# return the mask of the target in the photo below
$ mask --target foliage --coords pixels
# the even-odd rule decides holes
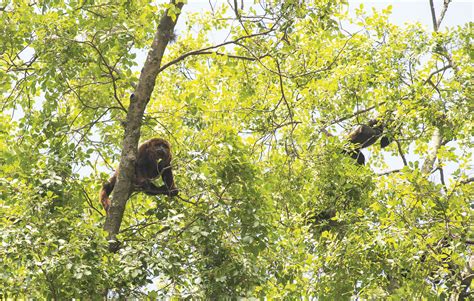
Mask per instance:
[[[117,163],[128,99],[140,75],[138,61],[151,42],[164,7],[148,1],[16,1],[0,5],[0,93],[2,109],[0,124],[0,290],[1,298],[66,299],[102,296],[152,298],[197,298],[250,297],[274,299],[315,298],[325,300],[360,298],[430,299],[460,295],[467,261],[472,252],[465,241],[472,241],[472,185],[467,179],[472,168],[471,59],[472,24],[433,33],[416,23],[400,27],[387,21],[392,9],[367,13],[361,6],[355,16],[348,14],[344,1],[277,1],[272,5],[253,6],[234,12],[225,5],[203,13],[188,12],[177,41],[168,47],[163,63],[178,59],[183,54],[217,44],[210,37],[224,31],[230,43],[179,59],[160,73],[141,130],[142,141],[159,135],[173,143],[173,166],[180,196],[172,198],[135,193],[129,201],[119,237],[123,247],[116,253],[108,253],[106,237],[102,229],[104,215],[96,194]],[[368,166],[359,166],[342,153],[345,131],[376,116],[384,120],[393,143],[383,152],[376,145],[363,152],[371,154]],[[437,127],[444,138],[438,151],[436,171],[444,174],[440,181],[421,172],[431,135]],[[395,172],[381,173],[394,165],[404,166]],[[323,135],[324,128],[340,137]]]

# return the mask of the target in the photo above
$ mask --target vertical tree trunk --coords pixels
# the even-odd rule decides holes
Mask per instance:
[[[162,16],[150,50],[140,76],[138,84],[134,93],[131,97],[127,115],[121,154],[121,158],[118,170],[117,182],[114,188],[112,196],[112,203],[106,218],[104,228],[109,234],[109,248],[113,251],[117,248],[116,236],[119,231],[127,201],[133,189],[132,182],[135,175],[135,164],[137,153],[138,142],[140,137],[140,130],[145,110],[154,88],[164,52],[173,34],[175,26],[184,3],[179,0],[171,0],[170,4],[180,10],[176,15],[169,16],[170,10],[168,9],[164,12]]]
[[[433,132],[429,146],[428,153],[423,164],[422,169],[422,173],[426,174],[430,173],[433,168],[435,162],[437,158],[437,154],[440,147],[442,143],[442,137],[440,129],[436,126],[433,131]]]

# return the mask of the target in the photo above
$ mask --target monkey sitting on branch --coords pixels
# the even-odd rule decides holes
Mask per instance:
[[[348,134],[348,138],[350,142],[355,145],[355,148],[351,150],[345,150],[344,153],[348,154],[354,159],[356,159],[358,164],[363,165],[365,164],[365,157],[361,151],[361,149],[365,148],[373,144],[380,138],[380,143],[381,149],[389,145],[391,141],[387,136],[383,136],[384,125],[377,120],[373,119],[366,124],[359,125],[355,128]]]
[[[171,196],[177,196],[178,190],[175,184],[171,167],[171,161],[172,157],[171,150],[171,146],[169,142],[160,138],[154,138],[145,142],[138,147],[137,158],[135,165],[135,176],[133,180],[134,190],[142,191],[149,195],[157,195],[161,194]],[[114,175],[107,182],[103,184],[99,197],[104,208],[107,212],[111,204],[109,197],[114,188],[117,179],[118,171],[115,171]],[[157,187],[152,181],[161,175],[164,185]]]

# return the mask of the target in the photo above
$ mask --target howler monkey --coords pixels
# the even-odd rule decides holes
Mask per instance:
[[[389,138],[385,136],[382,136],[384,127],[378,120],[373,119],[368,121],[367,125],[360,125],[350,132],[348,136],[350,142],[356,145],[355,149],[348,151],[343,151],[348,154],[353,158],[356,159],[358,164],[365,165],[365,158],[360,149],[373,145],[381,136],[380,144],[381,148],[383,148],[390,144]]]
[[[178,190],[175,184],[170,163],[172,158],[171,150],[171,146],[169,142],[160,138],[154,138],[145,142],[138,147],[137,158],[135,165],[135,176],[133,180],[133,190],[137,190],[142,191],[149,195],[155,195],[162,194],[170,196],[175,196],[178,194]],[[107,212],[111,204],[109,196],[114,188],[117,178],[117,170],[107,183],[104,183],[100,192],[100,201]],[[152,180],[156,178],[161,175],[164,185],[158,187],[152,183]]]

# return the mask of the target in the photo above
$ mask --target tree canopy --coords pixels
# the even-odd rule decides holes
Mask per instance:
[[[474,292],[472,152],[473,148],[472,79],[472,23],[450,28],[441,26],[451,1],[436,7],[431,0],[433,29],[414,23],[398,26],[388,21],[392,9],[366,11],[362,5],[350,15],[345,0],[226,2],[215,6],[211,1],[204,12],[186,11],[187,4],[179,0],[158,4],[154,1],[29,1],[0,1],[0,210],[0,297],[5,299],[140,298],[189,298],[196,299],[247,298],[340,300],[361,299],[469,299]],[[154,137],[166,138],[172,144],[174,176],[180,191],[178,197],[150,196],[135,191],[129,199],[138,143]],[[362,166],[346,154],[349,130],[372,119],[385,123],[384,133],[393,142],[383,150],[376,144],[362,150],[368,161]],[[120,169],[110,213],[106,215],[98,200],[98,190],[119,165]]]

